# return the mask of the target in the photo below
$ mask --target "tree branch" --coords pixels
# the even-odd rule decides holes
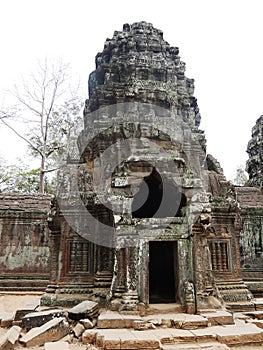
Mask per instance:
[[[2,119],[1,120],[3,123],[5,125],[14,132],[17,136],[23,140],[34,150],[42,156],[43,156],[42,152],[33,145],[29,140],[19,133],[18,133],[16,129],[12,127],[12,126]]]

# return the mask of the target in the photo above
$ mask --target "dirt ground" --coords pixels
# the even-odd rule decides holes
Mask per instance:
[[[0,313],[9,313],[14,312],[19,308],[25,305],[26,303],[35,298],[39,297],[44,293],[20,294],[15,293],[11,294],[8,294],[0,293]]]

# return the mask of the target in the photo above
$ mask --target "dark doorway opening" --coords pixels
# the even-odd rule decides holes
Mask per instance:
[[[184,216],[184,208],[187,204],[187,200],[185,195],[179,191],[176,185],[167,179],[165,175],[161,177],[154,167],[152,173],[148,176],[143,178],[143,180],[140,185],[139,190],[135,195],[132,205],[132,216],[135,218],[149,218],[156,217],[160,218],[171,217],[180,217]],[[145,197],[146,191],[148,194],[146,198]],[[147,191],[144,189],[147,188]]]
[[[165,242],[149,242],[149,303],[172,303],[176,302],[177,284],[177,280],[175,266],[177,266],[177,247],[176,242],[163,241]]]

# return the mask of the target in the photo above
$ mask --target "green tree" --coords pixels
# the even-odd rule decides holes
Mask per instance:
[[[0,192],[22,193],[26,194],[31,193],[35,193],[39,192],[39,169],[27,169],[25,165],[19,165],[21,166],[13,165],[9,165],[7,166],[1,166],[0,169],[1,176],[0,179]]]
[[[22,88],[15,87],[13,94],[18,102],[18,108],[1,111],[0,118],[1,122],[27,143],[31,155],[40,159],[39,174],[39,183],[38,190],[41,194],[45,192],[45,175],[58,169],[57,161],[67,150],[69,141],[75,126],[81,119],[80,112],[83,106],[81,99],[77,93],[77,88],[73,93],[70,86],[69,66],[63,63],[51,64],[46,60],[43,64],[39,63],[37,71],[32,74],[27,81],[23,80]],[[27,131],[23,133],[12,121],[17,120],[26,123]]]
[[[235,176],[233,180],[234,185],[239,186],[244,186],[248,180],[248,176],[243,165],[239,165],[236,169],[236,171]]]

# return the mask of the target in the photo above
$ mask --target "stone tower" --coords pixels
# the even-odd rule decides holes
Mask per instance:
[[[257,119],[256,123],[252,130],[252,137],[248,144],[247,148],[247,152],[249,156],[247,163],[247,171],[249,175],[249,180],[247,184],[249,186],[253,186],[263,188],[263,115],[261,117]]]
[[[185,77],[185,64],[181,61],[178,48],[170,46],[163,38],[163,33],[145,21],[130,25],[125,23],[121,32],[114,32],[113,38],[106,40],[103,51],[96,56],[96,68],[89,77],[89,98],[86,102],[84,112],[84,129],[78,137],[79,156],[70,160],[59,176],[60,189],[50,222],[51,236],[51,282],[43,299],[45,303],[54,304],[73,303],[82,298],[92,298],[118,310],[136,310],[139,305],[149,306],[154,303],[177,303],[182,310],[192,313],[203,308],[221,307],[221,301],[215,281],[239,281],[239,290],[243,288],[240,273],[238,241],[237,208],[230,184],[226,181],[217,162],[211,157],[206,158],[206,144],[203,131],[199,129],[200,117],[197,101],[194,95],[194,81]]]

